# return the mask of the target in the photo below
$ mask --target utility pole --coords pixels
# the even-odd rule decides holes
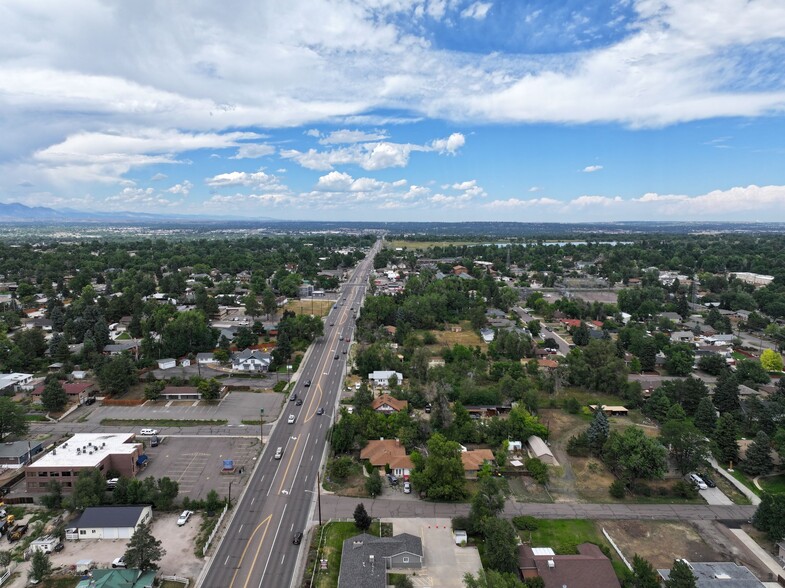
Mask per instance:
[[[264,413],[264,409],[260,407],[260,445],[263,441],[263,428],[264,420],[263,422]]]
[[[320,474],[321,473],[317,472],[317,498],[318,510],[319,524],[320,528],[322,525],[321,502],[321,495],[320,488],[321,484],[320,479]]]

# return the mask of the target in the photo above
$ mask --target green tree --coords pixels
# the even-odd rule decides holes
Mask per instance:
[[[9,436],[18,437],[22,437],[27,434],[28,428],[28,424],[25,418],[25,410],[23,406],[13,401],[11,398],[4,396],[0,398],[0,442],[5,441]]]
[[[610,433],[610,426],[602,405],[598,405],[588,430],[587,437],[591,451],[596,455],[600,454],[604,445],[606,442]]]
[[[101,505],[103,500],[106,489],[106,479],[101,471],[97,469],[87,469],[80,472],[74,484],[74,488],[70,498],[70,501],[73,508],[81,510],[88,507]]]
[[[764,349],[760,357],[760,362],[764,370],[768,372],[783,372],[783,362],[782,355],[772,349]]]
[[[205,509],[208,515],[214,513],[221,508],[222,505],[221,500],[216,490],[211,490],[206,497],[205,505]]]
[[[664,584],[665,588],[697,588],[696,579],[687,563],[682,559],[675,560],[668,577]]]
[[[0,568],[7,568],[10,564],[13,558],[11,552],[3,550],[4,551],[0,551]]]
[[[381,477],[374,471],[366,478],[365,485],[365,490],[367,494],[373,498],[379,496],[382,492],[382,486],[383,488]]]
[[[760,384],[766,384],[770,382],[770,377],[759,361],[748,359],[744,359],[736,363],[736,378],[739,383],[755,388]]]
[[[660,588],[660,579],[656,570],[650,562],[636,553],[633,558],[632,565],[632,577],[629,582],[625,584],[625,588]]]
[[[274,293],[271,289],[267,288],[262,292],[262,306],[265,313],[268,317],[277,311],[277,304],[276,297]]]
[[[491,476],[483,476],[479,481],[479,488],[472,499],[469,520],[471,524],[469,531],[473,533],[482,532],[483,526],[486,520],[497,516],[503,511],[505,502],[503,479]]]
[[[725,359],[720,355],[716,353],[709,353],[711,354],[701,356],[698,362],[698,367],[707,373],[714,376],[718,376],[721,372],[727,368]]]
[[[64,409],[68,401],[68,397],[60,381],[55,377],[48,377],[41,395],[41,401],[44,408],[47,412],[58,413]]]
[[[55,480],[50,480],[47,486],[48,493],[41,497],[41,502],[47,509],[60,509],[62,505],[62,487],[59,481]]]
[[[771,442],[767,434],[763,431],[759,431],[756,436],[754,441],[748,447],[742,467],[743,470],[750,475],[755,476],[768,473],[772,470]]]
[[[166,510],[172,506],[179,493],[179,483],[167,477],[162,477],[157,480],[157,495],[154,506],[159,509]]]
[[[760,504],[753,517],[752,522],[756,529],[766,533],[769,538],[774,542],[778,542],[785,538],[785,494],[771,494],[766,492],[762,495]]]
[[[697,428],[703,433],[708,436],[713,435],[717,419],[716,410],[710,398],[706,397],[700,401],[696,410],[694,417],[694,422]]]
[[[693,423],[687,420],[669,420],[662,426],[660,440],[669,449],[671,457],[676,467],[681,474],[685,474],[702,466],[710,454],[708,442],[704,433],[697,428]]]
[[[367,531],[371,527],[372,519],[366,510],[363,503],[359,503],[356,507],[353,515],[356,528],[363,532]]]
[[[603,450],[603,459],[612,471],[629,484],[637,479],[645,479],[662,478],[667,468],[666,458],[668,452],[657,440],[646,436],[640,427],[629,427],[622,433],[612,431]]]
[[[426,494],[428,498],[435,500],[454,501],[463,499],[466,495],[464,469],[460,455],[460,446],[457,442],[449,441],[441,434],[435,433],[428,442],[428,456],[424,457],[418,452],[413,452],[411,458],[415,466],[414,470],[411,475],[411,480],[415,487]]]
[[[717,422],[714,434],[714,439],[717,451],[716,457],[723,465],[738,462],[739,456],[739,451],[737,439],[738,435],[737,425],[734,416],[728,413],[721,416]]]
[[[694,350],[691,345],[684,343],[677,343],[670,346],[664,350],[666,358],[665,363],[665,367],[670,375],[679,376],[688,376],[692,371],[694,363]]]
[[[28,577],[35,580],[42,581],[49,577],[51,575],[52,569],[48,554],[40,550],[35,550],[32,557],[30,570],[28,574]]]
[[[261,307],[254,293],[250,293],[244,298],[245,311],[246,315],[251,317],[253,319],[261,313]]]
[[[583,347],[587,345],[591,339],[589,329],[585,322],[581,322],[579,326],[573,329],[571,334],[572,334],[573,343],[577,346]]]
[[[137,569],[144,572],[150,570],[158,570],[157,562],[160,561],[166,552],[162,547],[161,541],[156,539],[152,534],[148,523],[145,522],[138,526],[130,540],[124,556],[125,561],[128,568]]]
[[[160,397],[161,393],[166,386],[165,381],[161,380],[160,381],[156,381],[146,385],[144,389],[144,396],[146,400],[156,400]]]
[[[200,381],[197,387],[201,397],[204,400],[213,401],[219,399],[221,386],[215,378],[210,378],[212,379]]]
[[[531,588],[526,585],[513,573],[507,573],[503,574],[494,570],[489,569],[478,571],[477,576],[467,573],[465,574],[463,579],[465,588]]]
[[[739,389],[737,380],[733,373],[728,370],[724,370],[718,378],[715,388],[713,399],[714,404],[720,414],[735,413],[740,410]]]
[[[99,384],[102,390],[111,395],[126,393],[136,381],[136,370],[130,357],[127,354],[123,353],[113,357],[102,366],[98,371],[98,376]]]
[[[398,575],[393,583],[393,588],[415,588],[413,582],[409,576],[403,575]]]
[[[483,534],[485,538],[485,562],[488,568],[503,573],[516,573],[518,569],[518,560],[517,537],[514,529],[508,520],[494,517],[486,519],[483,530]]]

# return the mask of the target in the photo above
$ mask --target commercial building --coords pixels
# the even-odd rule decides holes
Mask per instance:
[[[121,476],[134,477],[140,468],[147,460],[147,456],[143,452],[143,445],[135,441],[135,435],[131,433],[113,434],[99,433],[97,434],[77,434],[56,447],[52,451],[25,468],[26,491],[30,494],[44,494],[48,492],[49,481],[55,480],[59,482],[64,494],[70,494],[80,472],[87,469],[96,469],[104,473],[115,469]]]
[[[66,531],[66,539],[73,540],[97,539],[101,540],[108,539],[130,539],[134,532],[141,524],[150,522],[152,518],[152,507],[147,505],[139,506],[111,506],[87,507],[79,518],[68,524]]]

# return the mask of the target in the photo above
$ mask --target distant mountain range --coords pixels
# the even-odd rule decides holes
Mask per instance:
[[[104,212],[97,211],[93,212],[82,211],[69,208],[59,209],[44,207],[30,207],[20,203],[0,203],[0,222],[7,223],[46,223],[69,222],[137,222],[206,221],[219,219],[224,220],[249,220],[245,218],[222,216],[181,215],[173,214],[146,213],[126,211]],[[268,218],[261,218],[257,220],[275,220]]]

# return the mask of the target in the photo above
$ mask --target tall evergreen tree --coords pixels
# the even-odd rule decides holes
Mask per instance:
[[[717,458],[725,465],[738,462],[739,457],[739,451],[737,439],[738,433],[735,419],[732,414],[727,413],[721,416],[717,423],[714,434],[714,438],[717,448]]]
[[[632,563],[632,579],[625,585],[629,588],[660,588],[660,579],[658,573],[650,562],[637,554],[635,554]]]
[[[161,546],[161,541],[156,539],[151,533],[149,523],[142,523],[133,534],[129,542],[124,557],[127,567],[144,571],[159,569],[157,563],[167,552]]]
[[[710,398],[706,397],[699,403],[694,416],[694,422],[697,428],[705,434],[709,436],[713,435],[717,420],[716,410]]]
[[[721,414],[738,412],[740,408],[739,389],[737,381],[733,373],[729,370],[724,370],[718,378],[715,389],[713,399],[714,405]]]
[[[366,510],[363,503],[359,503],[356,507],[354,512],[354,516],[355,526],[361,531],[365,532],[371,527],[372,519]]]
[[[594,415],[593,419],[587,432],[587,436],[590,448],[594,454],[600,454],[604,445],[607,440],[610,433],[610,429],[608,419],[603,410],[603,406],[599,405]]]
[[[769,436],[763,431],[759,431],[755,439],[747,450],[743,466],[743,470],[747,473],[754,476],[767,473],[772,470],[771,443]]]
[[[67,404],[68,398],[66,393],[61,383],[55,376],[48,377],[41,395],[41,401],[46,411],[56,413],[61,412]]]
[[[696,579],[689,566],[685,561],[680,559],[674,561],[673,567],[671,568],[669,576],[664,585],[667,588],[697,588]]]

